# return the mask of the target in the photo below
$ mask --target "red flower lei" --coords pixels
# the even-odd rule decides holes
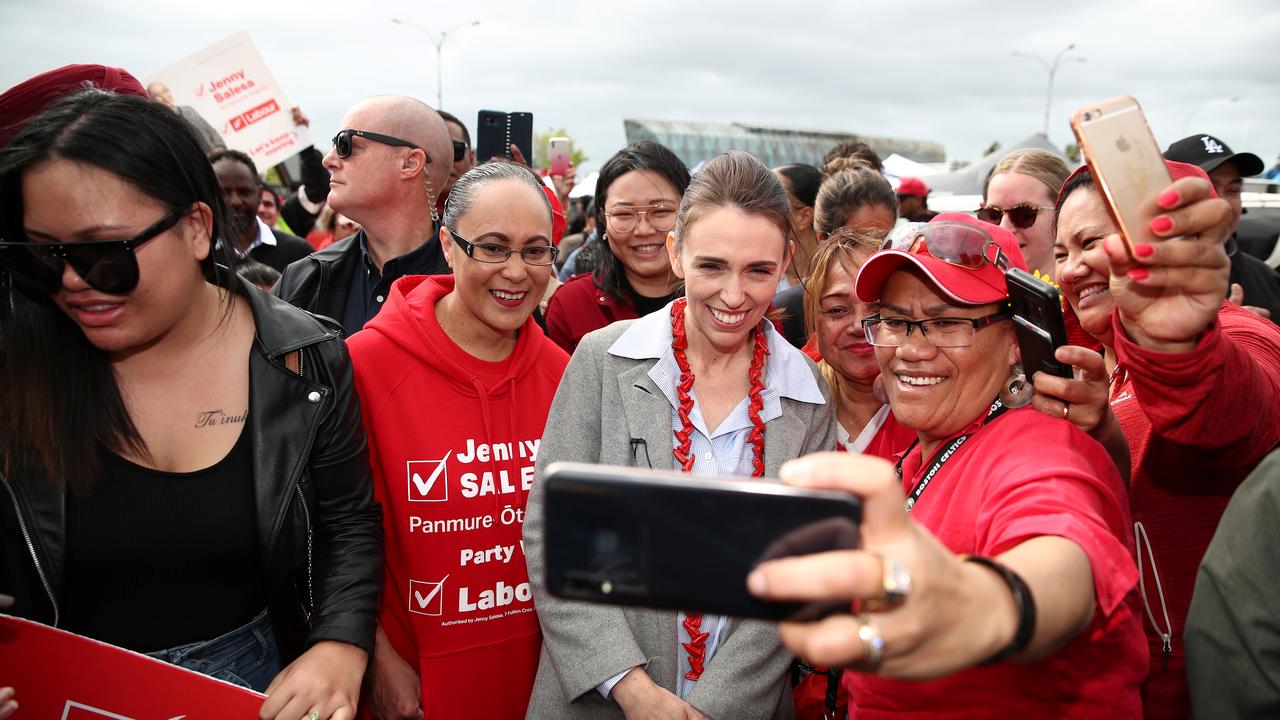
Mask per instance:
[[[688,300],[680,298],[673,303],[671,312],[674,356],[681,373],[677,389],[679,404],[677,411],[681,426],[675,435],[677,442],[673,450],[674,457],[679,461],[684,472],[692,472],[695,460],[691,453],[693,425],[690,416],[694,403],[691,393],[695,379],[686,355],[688,344],[685,328],[685,310]],[[753,448],[753,477],[763,477],[765,470],[764,459],[764,424],[761,419],[764,361],[769,352],[763,328],[754,331],[754,348],[749,374],[750,381],[748,411],[753,426],[748,439]],[[710,633],[701,630],[702,614],[687,613],[683,626],[691,640],[682,645],[688,655],[691,669],[684,677],[689,680],[697,681],[704,670],[706,644]]]

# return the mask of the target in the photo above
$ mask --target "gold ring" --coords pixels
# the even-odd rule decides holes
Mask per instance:
[[[912,582],[910,574],[906,567],[901,563],[891,558],[876,554],[880,558],[882,566],[882,586],[880,595],[863,600],[862,609],[868,612],[884,612],[895,609],[905,602],[910,592]]]
[[[1069,414],[1070,406],[1068,402],[1064,402],[1063,415],[1064,419],[1069,419]]]
[[[877,672],[883,660],[885,649],[885,642],[877,627],[871,617],[864,612],[855,617],[859,623],[858,636],[864,646],[864,656],[862,660],[852,665],[855,670],[862,672],[873,673]]]

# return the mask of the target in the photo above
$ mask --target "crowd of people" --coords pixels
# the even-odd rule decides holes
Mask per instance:
[[[145,87],[123,69],[79,64],[41,74],[0,94],[0,562],[7,611],[265,693],[262,719],[601,718],[1275,717],[1280,711],[1269,557],[1280,472],[1280,276],[1235,247],[1242,178],[1262,172],[1261,160],[1200,134],[1169,145],[1171,183],[1140,208],[1149,225],[1127,246],[1090,171],[1043,150],[1014,151],[995,165],[974,212],[932,212],[923,178],[891,182],[869,146],[841,142],[818,167],[795,162],[772,169],[735,150],[690,169],[659,142],[632,142],[605,161],[588,202],[570,202],[573,173],[554,177],[519,160],[477,159],[465,122],[409,96],[371,96],[346,112],[328,150],[305,149],[297,187],[271,187],[247,154],[223,147],[159,86]],[[763,600],[840,602],[850,610],[818,620],[784,622],[583,603],[549,595],[544,576],[544,472],[562,460],[747,478],[854,494],[862,501],[861,548],[767,561],[744,581]],[[1074,376],[1026,375],[1011,318],[1006,271],[1022,269],[1059,289],[1071,343],[1055,351]],[[23,717],[19,687],[0,689],[0,717]]]

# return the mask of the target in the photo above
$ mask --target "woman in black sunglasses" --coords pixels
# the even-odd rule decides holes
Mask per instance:
[[[984,189],[983,206],[976,213],[980,219],[1004,227],[1015,235],[1029,267],[1047,280],[1052,280],[1054,269],[1053,251],[1054,239],[1054,202],[1058,190],[1069,174],[1069,170],[1061,158],[1047,151],[1033,148],[1011,152],[995,166]]]
[[[3,305],[12,311],[0,319],[0,485],[0,590],[17,599],[11,612],[267,692],[262,718],[352,718],[373,633],[381,565],[381,537],[350,364],[335,328],[236,279],[230,247],[217,241],[228,226],[221,188],[195,139],[179,117],[151,101],[90,90],[62,99],[32,121],[0,154],[0,258],[16,289]]]

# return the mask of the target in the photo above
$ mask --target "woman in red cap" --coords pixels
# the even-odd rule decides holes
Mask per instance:
[[[862,549],[768,562],[748,579],[753,593],[773,599],[845,599],[859,601],[861,613],[806,624],[784,623],[780,629],[787,646],[809,661],[853,667],[846,675],[852,718],[972,716],[988,717],[1131,718],[1140,715],[1139,690],[1145,659],[1124,486],[1106,450],[1072,424],[1025,407],[1028,392],[1017,366],[1017,347],[1008,314],[1004,268],[1026,266],[1013,234],[960,213],[943,213],[928,224],[901,227],[860,269],[854,286],[860,301],[878,304],[878,313],[862,322],[875,351],[894,416],[918,435],[895,467],[877,458],[838,453],[804,458],[784,466],[781,478],[795,485],[845,490],[863,497]]]
[[[1058,220],[1055,259],[1060,288],[1085,329],[1102,344],[1103,354],[1079,347],[1059,348],[1057,358],[1078,367],[1076,380],[1036,375],[1037,406],[1048,415],[1067,418],[1099,439],[1122,432],[1131,456],[1130,506],[1134,519],[1151,658],[1149,675],[1143,688],[1145,711],[1149,718],[1186,718],[1191,712],[1186,680],[1182,636],[1198,566],[1230,498],[1241,481],[1280,440],[1280,329],[1227,301],[1230,262],[1224,248],[1232,220],[1227,202],[1215,198],[1207,176],[1196,166],[1167,161],[1176,182],[1150,203],[1150,230],[1128,255],[1087,166],[1082,166],[1066,181],[1057,198]]]

